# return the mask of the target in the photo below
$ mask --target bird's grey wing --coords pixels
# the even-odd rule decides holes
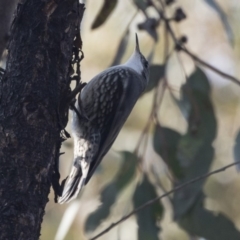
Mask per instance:
[[[129,79],[133,81],[139,77],[133,71],[129,71],[129,69],[118,69],[120,70],[112,69],[115,71],[111,71],[100,78],[98,87],[96,83],[92,82],[92,86],[97,86],[93,94],[95,99],[94,106],[94,113],[88,113],[91,108],[92,104],[88,106],[85,101],[84,109],[89,117],[91,122],[100,130],[101,139],[100,142],[99,149],[91,163],[88,175],[85,184],[88,182],[92,175],[104,156],[108,151],[112,145],[122,127],[136,102],[142,91],[140,85],[139,87],[133,84],[129,83]],[[86,89],[85,95],[89,91],[91,91],[91,85],[88,85],[89,89]]]

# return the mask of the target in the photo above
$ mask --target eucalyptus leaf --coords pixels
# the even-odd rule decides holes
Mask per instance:
[[[212,163],[214,155],[214,150],[211,145],[206,143],[200,147],[191,161],[190,165],[184,169],[184,177],[174,186],[178,186],[179,184],[183,184],[197,177],[199,177],[209,172],[210,167]],[[173,201],[174,217],[175,219],[179,219],[184,216],[195,203],[199,197],[202,191],[203,186],[206,180],[207,179],[202,179],[194,184],[190,184],[186,186],[180,191],[174,193]]]
[[[137,7],[138,8],[144,12],[146,11],[146,10],[149,6],[148,2],[145,0],[133,0],[133,2]]]
[[[169,128],[163,127],[156,125],[154,130],[154,134],[153,141],[154,150],[159,154],[166,164],[171,170],[175,176],[175,177],[180,178],[183,176],[182,170],[180,165],[176,158],[177,148],[181,135],[177,132]]]
[[[183,116],[186,120],[188,119],[191,106],[190,105],[189,101],[186,101],[186,99],[178,99],[178,98],[174,96],[174,94],[170,92],[170,96],[171,96],[173,100],[180,110]]]
[[[187,80],[187,81],[181,88],[181,98],[178,100],[172,93],[171,96],[177,105],[182,113],[184,117],[184,118],[189,119],[190,115],[190,112],[192,108],[191,106],[195,104],[196,105],[194,101],[195,91],[199,96],[200,94],[199,100],[203,99],[201,98],[209,99],[210,91],[210,87],[209,82],[206,75],[200,68],[196,68],[195,70],[190,76]]]
[[[240,240],[240,233],[235,227],[233,222],[221,213],[217,215],[210,211],[205,209],[203,205],[204,201],[204,196],[202,192],[198,199],[194,205],[189,211],[179,222],[180,226],[185,230],[191,235],[202,237],[208,240]]]
[[[96,229],[101,223],[101,222],[109,216],[111,207],[115,202],[118,196],[121,192],[131,181],[134,177],[137,164],[137,158],[133,153],[127,152],[122,152],[123,160],[123,161],[119,170],[116,176],[112,182],[111,182],[106,186],[104,188],[101,193],[101,200],[102,204],[96,211],[89,215],[85,224],[85,230],[88,231],[92,231]]]
[[[204,72],[198,67],[193,74],[189,78],[187,82],[183,85],[181,90],[182,94],[182,101],[187,105],[189,110],[188,117],[188,131],[187,133],[189,138],[193,138],[197,141],[206,141],[211,142],[215,139],[217,131],[217,124],[213,106],[211,101],[211,97],[210,95],[211,91],[210,87],[209,82]]]
[[[240,160],[240,130],[237,135],[235,140],[234,153],[234,158],[235,162],[239,162]],[[239,172],[240,170],[240,164],[237,164],[236,167]]]
[[[162,219],[163,213],[163,207],[161,203],[159,202],[155,202],[155,203],[150,205],[146,208],[142,209],[136,213],[138,228],[138,240],[159,240],[158,236],[160,228],[157,223]],[[143,180],[137,187],[134,193],[133,200],[134,204],[134,208],[137,208],[142,205],[148,201],[157,197],[157,194],[155,188],[149,180],[147,176],[148,175],[144,175]]]
[[[177,161],[181,168],[183,177],[179,179],[175,186],[186,183],[192,179],[202,175],[208,173],[213,160],[214,152],[212,145],[212,143],[216,136],[217,132],[217,123],[210,95],[211,91],[208,79],[204,73],[200,68],[197,68],[195,72],[191,75],[187,81],[182,87],[182,100],[190,106],[188,116],[188,128],[186,133],[179,140],[177,148]],[[185,215],[198,199],[199,195],[202,191],[202,188],[205,180],[201,180],[193,185],[189,185],[180,191],[175,193],[173,199],[174,215],[175,219],[178,219]]]
[[[206,75],[202,70],[201,68],[197,67],[193,73],[190,76],[186,84],[185,85],[190,87],[195,91],[200,92],[205,96],[210,94],[211,90],[210,85],[208,79]]]
[[[116,6],[118,1],[116,0],[104,0],[104,2],[101,9],[97,15],[93,23],[92,24],[91,29],[95,29],[101,26],[107,19],[113,11],[114,10]]]

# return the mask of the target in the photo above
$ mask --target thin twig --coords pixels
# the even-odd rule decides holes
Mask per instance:
[[[160,85],[161,82],[159,80],[156,90],[156,95],[154,101],[155,101],[154,106],[154,115],[155,119],[159,124],[158,117],[158,113],[161,103],[162,103],[164,94],[168,84],[166,74],[166,68],[169,57],[170,57],[169,52],[169,46],[168,33],[166,23],[164,26],[164,63],[165,67],[164,70],[164,74],[162,88],[162,92],[159,91]],[[161,1],[160,1],[163,7],[164,10],[164,3]]]
[[[174,41],[175,45],[179,47],[179,51],[180,50],[184,52],[188,55],[195,61],[208,68],[222,76],[226,78],[239,85],[240,85],[240,80],[226,73],[221,71],[213,66],[204,61],[190,51],[184,46],[179,42],[170,24],[171,20],[166,18],[166,17],[164,14],[164,12],[157,8],[157,6],[150,0],[153,4],[153,6],[158,13],[159,15],[164,21],[172,39]],[[161,0],[160,1],[161,3]]]
[[[168,19],[167,19],[162,15],[163,18],[165,22],[171,36],[174,42],[179,48],[180,50],[184,52],[188,55],[195,61],[210,69],[215,72],[224,77],[230,80],[239,85],[240,85],[240,80],[224,72],[223,72],[209,64],[201,59],[197,56],[191,52],[184,46],[181,44],[180,44],[175,35],[172,29]]]
[[[221,71],[213,66],[207,63],[201,59],[197,56],[192,53],[185,47],[181,47],[181,50],[187,54],[194,60],[206,67],[217,73],[223,77],[227,78],[233,82],[239,85],[240,85],[240,80],[226,73]]]
[[[92,238],[88,239],[91,240],[93,240],[98,239],[98,238],[106,233],[116,226],[124,221],[136,213],[145,208],[149,206],[163,198],[175,192],[180,190],[189,185],[197,182],[203,179],[205,179],[214,174],[225,171],[227,169],[240,163],[240,161],[239,161],[232,163],[223,167],[208,173],[195,178],[191,180],[176,187],[160,196],[148,201],[142,205],[132,211],[131,212],[112,224],[101,232]]]
[[[161,84],[161,82],[160,79],[155,89],[153,98],[153,102],[150,114],[147,122],[140,136],[137,144],[135,148],[134,153],[138,155],[139,149],[141,145],[144,140],[146,141],[150,127],[151,127],[152,120],[158,122],[158,119],[157,112],[161,104],[166,87],[164,84],[162,90],[160,97],[160,101],[159,98],[159,91]],[[165,66],[170,56],[168,53],[169,49],[168,40],[168,35],[166,25],[165,28],[165,34],[164,45],[165,45],[164,58]],[[155,3],[150,0],[150,1],[154,7],[158,10],[157,5],[156,7]],[[160,2],[163,8],[164,8],[164,4],[161,2]],[[166,79],[164,76],[164,80],[166,83]],[[146,143],[145,145],[145,150],[146,148]]]

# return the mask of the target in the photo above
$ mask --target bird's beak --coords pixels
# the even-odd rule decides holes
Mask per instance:
[[[140,53],[139,43],[138,38],[137,32],[136,34],[136,41],[135,52],[139,52]]]

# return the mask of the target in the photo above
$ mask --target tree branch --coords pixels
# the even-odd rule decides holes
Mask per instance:
[[[206,67],[220,75],[230,80],[238,85],[240,85],[240,80],[226,73],[221,71],[213,66],[204,61],[200,58],[187,49],[177,38],[170,24],[170,21],[173,19],[166,19],[164,7],[163,10],[158,9],[158,8],[155,3],[151,0],[149,0],[152,4],[152,5],[158,13],[159,15],[164,21],[172,39],[178,49],[184,52],[188,55],[195,61]],[[160,0],[161,4],[163,4],[162,0],[161,2]]]
[[[123,217],[117,221],[113,223],[98,234],[92,238],[88,239],[91,240],[95,240],[109,231],[113,228],[127,219],[138,212],[165,197],[168,196],[173,193],[180,190],[189,185],[197,182],[203,179],[205,179],[217,173],[222,172],[233,166],[237,165],[235,164],[240,164],[240,161],[238,161],[230,164],[218,169],[208,173],[195,178],[191,180],[176,187],[160,196],[157,197],[149,201],[135,209],[128,214]]]
[[[217,73],[223,77],[224,77],[239,85],[240,85],[240,80],[224,72],[223,72],[209,64],[201,59],[197,56],[195,55],[191,52],[185,47],[181,47],[181,50],[190,56],[191,58],[199,63],[204,66],[208,68]]]
[[[164,19],[170,34],[176,46],[178,46],[179,50],[183,51],[184,52],[188,55],[195,61],[208,68],[217,73],[223,77],[224,77],[239,85],[240,85],[240,80],[224,72],[223,72],[209,64],[201,59],[197,56],[195,55],[191,52],[184,46],[178,41],[173,31],[169,22],[165,17]]]

